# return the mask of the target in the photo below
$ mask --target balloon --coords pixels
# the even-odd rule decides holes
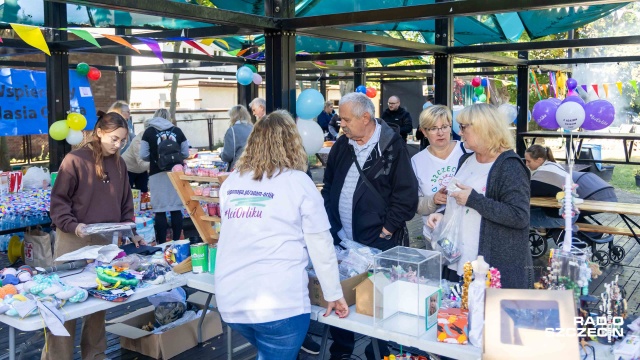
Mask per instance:
[[[357,87],[356,88],[355,92],[357,92],[361,93],[366,94],[367,90],[367,89],[364,85],[360,85]]]
[[[550,98],[546,100],[550,101],[557,106],[559,106],[562,102],[562,100],[555,98]]]
[[[612,124],[615,118],[615,108],[611,103],[605,100],[596,100],[588,103],[584,106],[585,114],[585,120],[581,127],[585,130],[598,130],[603,129]]]
[[[247,85],[251,84],[254,78],[253,77],[253,72],[250,68],[246,66],[239,67],[236,74],[237,82],[242,85]]]
[[[465,107],[461,105],[454,105],[452,108],[452,129],[454,133],[459,135],[460,133],[460,128],[459,124],[456,119],[458,113]]]
[[[576,80],[572,78],[568,78],[566,82],[566,87],[567,85],[568,90],[573,90],[577,88],[578,84]]]
[[[484,88],[482,87],[476,87],[474,90],[475,94],[479,97],[483,94],[484,94]]]
[[[68,114],[67,119],[67,124],[70,129],[79,131],[84,129],[85,128],[87,124],[87,120],[86,119],[82,114],[73,112]]]
[[[257,68],[253,65],[249,64],[245,64],[244,66],[249,68],[254,74],[258,72]]]
[[[562,104],[569,102],[574,102],[582,106],[586,105],[580,96],[567,96],[562,102]]]
[[[578,128],[582,125],[585,120],[585,111],[582,105],[578,103],[574,102],[565,102],[559,106],[556,112],[556,121],[560,127],[566,130],[573,130]]]
[[[487,98],[485,94],[481,94],[478,98],[478,101],[482,103],[485,103],[487,100]]]
[[[511,104],[503,104],[498,107],[498,111],[505,116],[505,120],[507,124],[510,124],[517,121],[518,111],[516,106]]]
[[[324,133],[321,127],[314,121],[297,121],[297,127],[300,134],[305,152],[309,155],[313,155],[317,153],[322,147],[324,142]]]
[[[253,78],[252,80],[254,84],[259,85],[262,83],[262,79],[261,75],[260,75],[256,73],[253,74]]]
[[[86,63],[82,62],[77,65],[76,70],[77,74],[84,76],[86,76],[88,73],[90,69],[89,65]]]
[[[488,82],[487,78],[482,78],[481,81],[481,85],[482,87],[486,87],[488,83]]]
[[[576,91],[572,90],[568,90],[567,95],[567,97],[575,96],[579,96]]]
[[[556,112],[559,106],[553,99],[548,99],[537,102],[533,107],[532,116],[536,123],[541,127],[545,129],[551,130],[555,130],[559,128],[559,126],[556,120]]]
[[[83,141],[84,137],[82,131],[73,130],[69,130],[69,132],[67,136],[66,137],[66,141],[71,145],[77,145],[81,143]]]
[[[366,89],[366,93],[367,97],[372,98],[374,98],[377,94],[377,90],[375,88],[371,87],[370,87]]]
[[[471,83],[473,87],[479,87],[481,85],[481,81],[480,77],[477,77],[473,78]]]
[[[478,101],[478,97],[477,96],[473,96],[472,100],[474,104],[475,103]]]
[[[65,139],[69,131],[70,131],[66,120],[60,120],[55,122],[50,126],[49,131],[49,135],[55,140],[59,140],[57,141],[63,140]]]
[[[296,110],[297,114],[300,118],[307,119],[311,119],[317,116],[324,108],[324,103],[325,101],[323,95],[318,91],[314,89],[307,89],[302,91],[298,98],[296,102]]]
[[[100,79],[101,78],[101,74],[100,70],[94,67],[90,67],[89,72],[88,70],[87,76],[89,80],[96,81]]]

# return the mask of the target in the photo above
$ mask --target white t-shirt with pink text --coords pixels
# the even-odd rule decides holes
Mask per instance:
[[[310,312],[310,303],[308,291],[308,275],[305,269],[309,258],[303,234],[316,234],[329,230],[330,226],[321,195],[308,175],[300,171],[286,170],[280,175],[260,181],[252,180],[252,172],[241,175],[235,170],[222,185],[220,191],[222,225],[217,254],[215,274],[216,297],[219,310],[225,322],[234,323],[261,323],[274,321]]]

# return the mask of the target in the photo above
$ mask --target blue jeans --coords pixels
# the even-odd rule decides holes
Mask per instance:
[[[309,327],[310,319],[310,314],[307,313],[296,316],[280,320],[270,322],[255,324],[247,324],[229,323],[228,325],[234,330],[238,332],[257,348],[258,352],[258,360],[294,360],[296,359]]]
[[[530,226],[534,228],[544,228],[548,229],[564,227],[565,223],[565,219],[561,217],[552,217],[547,215],[543,209],[539,208],[530,208]],[[578,216],[576,215],[572,220],[572,225],[576,221]]]

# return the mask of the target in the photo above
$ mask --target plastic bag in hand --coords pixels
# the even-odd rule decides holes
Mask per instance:
[[[436,226],[431,239],[431,244],[434,249],[441,252],[443,256],[443,265],[453,264],[458,261],[461,255],[460,223],[464,214],[464,206],[458,205],[454,197],[448,196],[445,215]]]

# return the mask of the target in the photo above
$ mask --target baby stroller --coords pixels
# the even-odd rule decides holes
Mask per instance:
[[[593,255],[592,260],[602,266],[607,266],[610,262],[619,263],[623,260],[626,254],[624,248],[613,244],[614,236],[609,234],[593,233],[578,231],[574,236],[574,240],[573,245],[579,248],[590,247]],[[573,172],[573,182],[578,184],[576,191],[580,199],[598,201],[617,202],[617,197],[614,191],[614,188],[595,174],[590,172]],[[547,229],[546,234],[542,234],[535,230],[531,230],[529,235],[530,247],[533,257],[536,258],[543,256],[546,252],[548,247],[547,240],[551,237],[557,246],[561,246],[564,236],[564,229]],[[583,211],[579,215],[577,222],[582,223],[594,223],[599,225],[603,225],[592,216],[597,214]],[[607,251],[597,249],[598,244],[607,244]]]

